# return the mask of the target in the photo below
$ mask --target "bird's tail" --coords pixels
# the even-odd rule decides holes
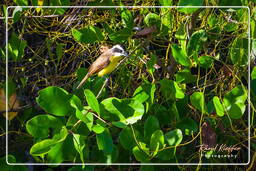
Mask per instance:
[[[90,74],[86,74],[86,75],[83,79],[79,84],[76,89],[79,89],[90,76]]]

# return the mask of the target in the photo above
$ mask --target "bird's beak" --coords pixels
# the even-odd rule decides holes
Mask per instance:
[[[130,57],[129,56],[127,52],[124,52],[124,56],[126,57]]]

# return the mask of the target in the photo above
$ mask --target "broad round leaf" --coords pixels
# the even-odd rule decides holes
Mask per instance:
[[[30,134],[36,138],[46,138],[49,136],[50,130],[51,129],[53,129],[53,133],[59,131],[63,125],[63,123],[57,118],[53,116],[49,115],[38,115],[29,120],[26,124],[26,128],[29,134]]]
[[[180,129],[184,132],[185,132],[185,135],[191,135],[197,132],[198,132],[198,124],[193,119],[189,118],[183,118],[182,120],[177,123],[176,127]]]
[[[176,61],[180,64],[184,66],[190,66],[191,64],[191,63],[187,55],[186,56],[186,52],[175,44],[174,44],[171,46],[172,50],[172,54],[175,60]]]
[[[99,114],[100,114],[100,109],[98,101],[94,94],[88,89],[85,89],[84,92],[86,99],[86,100],[88,104],[92,109],[93,110]]]
[[[135,155],[136,160],[144,163],[151,161],[150,160],[149,156],[137,146],[135,146],[132,151],[133,151],[134,157]]]
[[[154,131],[155,132],[157,130],[161,129],[160,128],[158,119],[154,116],[149,116],[145,122],[144,127],[144,137],[148,140],[150,140],[150,138]]]
[[[213,65],[214,59],[212,57],[208,56],[202,56],[198,59],[199,61],[199,63],[201,67],[205,68],[209,68]]]
[[[176,146],[180,144],[183,138],[182,131],[180,129],[176,129],[171,131],[170,131],[165,134],[165,140],[168,142],[169,146]]]
[[[75,29],[72,29],[72,34],[75,39],[76,40],[82,43],[94,43],[100,41],[102,41],[104,39],[104,35],[103,34],[99,28],[94,26],[89,26],[87,27],[79,30]]]
[[[214,96],[213,98],[213,102],[216,112],[218,116],[223,116],[225,112],[222,104],[220,100],[217,96]]]
[[[190,1],[186,0],[179,0],[178,6],[202,6],[203,4],[203,0],[188,0]],[[183,12],[186,14],[189,14],[194,12],[199,8],[189,8],[181,7],[183,8],[178,8],[178,11]]]
[[[161,20],[159,16],[160,15],[158,15],[154,13],[149,13],[149,15],[148,13],[144,19],[144,22],[146,26],[151,27],[149,26],[154,26],[154,25],[158,27],[159,28],[160,28]]]
[[[40,107],[41,107],[47,112],[57,116],[65,116],[70,114],[70,113],[73,109],[70,104],[69,102],[70,96],[68,92],[63,89],[58,87],[57,87],[52,86],[48,87],[39,91],[39,95],[36,99],[37,102]]]
[[[204,96],[205,95],[201,92],[195,92],[190,96],[190,100],[193,106],[197,109],[203,113],[207,113],[206,110]]]

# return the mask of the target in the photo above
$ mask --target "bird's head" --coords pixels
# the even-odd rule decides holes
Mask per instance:
[[[127,53],[121,45],[118,44],[114,46],[111,48],[111,50],[114,56],[119,57],[129,57],[128,53]]]

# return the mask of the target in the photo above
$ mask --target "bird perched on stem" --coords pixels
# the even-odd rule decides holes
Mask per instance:
[[[103,53],[93,62],[89,68],[88,72],[84,78],[82,80],[77,87],[77,89],[80,88],[91,75],[98,73],[98,76],[101,77],[112,72],[123,58],[128,56],[127,52],[125,51],[121,45],[116,45],[109,49],[107,50]]]

